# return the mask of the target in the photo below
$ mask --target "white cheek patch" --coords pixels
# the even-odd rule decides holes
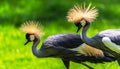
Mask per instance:
[[[32,42],[35,38],[35,36],[34,35],[30,35],[30,39]]]
[[[82,20],[81,23],[82,26],[85,26],[86,23],[85,20]]]
[[[118,45],[112,42],[109,37],[105,37],[103,38],[102,39],[103,44],[104,43],[106,47],[115,52],[120,54],[120,45]]]

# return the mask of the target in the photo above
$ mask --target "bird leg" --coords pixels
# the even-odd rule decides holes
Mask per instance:
[[[78,55],[78,57],[76,56],[72,57],[69,59],[74,62],[79,63],[89,68],[90,69],[95,69],[90,66],[82,62],[82,61]]]
[[[89,68],[90,69],[95,69],[90,66],[82,62],[81,63],[81,64]]]
[[[66,59],[62,58],[62,60],[66,68],[67,69],[69,69],[70,60],[68,59]]]

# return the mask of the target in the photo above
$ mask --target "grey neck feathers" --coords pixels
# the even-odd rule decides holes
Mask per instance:
[[[88,38],[86,33],[89,27],[90,27],[90,22],[89,24],[86,20],[86,24],[83,28],[82,33],[82,40],[87,44],[93,46],[93,44],[94,40],[92,38]]]
[[[34,42],[33,40],[32,50],[33,54],[38,57],[40,57],[40,52],[41,51],[37,50],[37,47],[40,42],[40,38],[35,38]]]

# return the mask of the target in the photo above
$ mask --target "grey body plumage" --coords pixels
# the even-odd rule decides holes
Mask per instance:
[[[82,44],[83,42],[80,38],[80,36],[76,34],[60,34],[56,35],[53,35],[48,37],[43,43],[44,46],[52,45],[57,46],[59,46],[70,49],[71,48],[75,48]],[[46,45],[47,44],[49,45]]]
[[[69,10],[68,13],[67,18],[69,22],[74,22],[78,29],[77,28],[77,32],[79,31],[82,26],[83,26],[82,33],[82,39],[86,44],[96,48],[99,49],[104,50],[102,51],[107,52],[115,56],[116,57],[119,64],[120,66],[120,30],[106,30],[102,32],[98,33],[98,34],[91,38],[88,38],[86,33],[89,27],[92,22],[98,15],[97,16],[98,12],[96,11],[98,11],[95,7],[91,7],[91,4],[89,4],[86,8],[86,5],[80,6],[81,7],[77,6],[76,6]]]
[[[116,58],[112,56],[107,53],[104,53],[104,57],[88,56],[87,56],[83,54],[78,53],[77,51],[71,50],[72,49],[77,47],[83,44],[83,42],[80,37],[79,35],[75,34],[56,34],[58,35],[49,36],[42,44],[41,48],[36,51],[34,51],[33,49],[37,49],[36,48],[34,45],[34,44],[36,41],[34,42],[32,47],[34,48],[32,48],[33,52],[33,54],[39,58],[44,58],[48,57],[61,58],[65,65],[67,69],[69,69],[69,62],[71,61],[75,62],[80,63],[86,66],[90,69],[92,69],[92,68],[84,63],[82,62],[90,61],[88,62],[97,63],[110,62],[116,60]],[[39,45],[39,40],[38,43]],[[36,40],[38,40],[37,38]]]
[[[117,58],[119,65],[120,63],[120,54],[119,56],[120,53],[118,53],[114,50],[111,48],[114,47],[114,49],[116,49],[117,51],[118,45],[117,48],[113,46],[110,47],[111,46],[105,45],[105,43],[103,41],[103,40],[105,37],[109,38],[106,40],[104,41],[107,42],[108,42],[108,39],[110,40],[112,41],[111,44],[114,43],[112,44],[116,43],[114,44],[119,44],[120,40],[119,42],[120,38],[119,40],[120,33],[119,32],[120,30],[106,30],[102,32],[98,33],[98,34],[91,38],[88,38],[86,33],[90,25],[90,23],[86,21],[86,23],[83,27],[82,34],[82,40],[87,44],[98,49],[100,49],[104,51],[105,52],[111,53],[113,55]]]
[[[110,38],[112,42],[117,43],[115,44],[120,45],[120,30],[118,29],[114,29],[112,30],[106,30],[101,32],[96,36],[102,37],[100,38],[105,37],[109,37]]]
[[[106,47],[104,43],[103,44],[102,39],[105,37],[109,37],[110,40],[114,43],[118,45],[120,45],[120,30],[118,29],[119,30],[116,29],[112,30],[108,30],[102,31],[97,34],[90,39],[89,38],[86,40],[88,44],[96,48],[101,49],[105,51],[107,51],[111,52],[111,53],[113,52],[115,56],[115,52],[112,51],[112,52],[111,51],[110,49]],[[83,34],[83,36],[84,36],[84,35]],[[85,37],[85,39],[86,39],[86,38]]]
[[[40,49],[41,50],[43,50],[44,54],[49,54],[44,56],[45,57],[58,57],[63,59],[64,60],[69,60],[66,62],[70,62],[71,61],[83,64],[82,62],[88,61],[91,62],[95,63],[110,62],[115,60],[115,59],[114,57],[106,53],[104,53],[105,56],[101,58],[102,57],[89,56],[83,55],[85,54],[75,55],[78,54],[77,51],[70,50],[77,47],[83,44],[83,42],[80,37],[80,35],[74,34],[56,34],[58,35],[49,36],[43,43]],[[66,68],[68,68],[67,66]]]
[[[105,55],[101,57],[102,56],[97,56],[97,57],[95,56],[85,55],[89,53],[87,53],[81,54],[83,53],[78,53],[79,50],[73,49],[76,48],[82,45],[83,47],[82,43],[83,45],[84,43],[81,39],[79,35],[75,34],[59,34],[51,36],[50,36],[47,38],[46,39],[42,44],[41,48],[38,49],[37,47],[40,42],[39,29],[38,24],[36,24],[33,22],[31,23],[27,23],[22,25],[22,29],[25,33],[26,31],[26,37],[27,41],[26,41],[25,45],[30,42],[33,42],[32,49],[33,54],[37,57],[39,58],[54,57],[61,58],[66,68],[67,69],[69,69],[69,65],[70,61],[71,61],[75,62],[80,63],[86,66],[90,69],[94,69],[93,68],[85,64],[84,62],[87,61],[95,63],[110,62],[115,60],[117,59],[113,56],[105,52],[103,54]]]

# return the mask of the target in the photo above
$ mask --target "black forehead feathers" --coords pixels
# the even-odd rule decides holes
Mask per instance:
[[[81,25],[82,26],[80,22],[76,22],[75,25],[76,27],[77,25],[77,27]]]
[[[32,33],[27,33],[26,35],[26,39],[29,39],[30,37],[30,35],[35,35]]]
[[[26,35],[26,39],[28,39],[30,36],[31,35],[27,33]]]

